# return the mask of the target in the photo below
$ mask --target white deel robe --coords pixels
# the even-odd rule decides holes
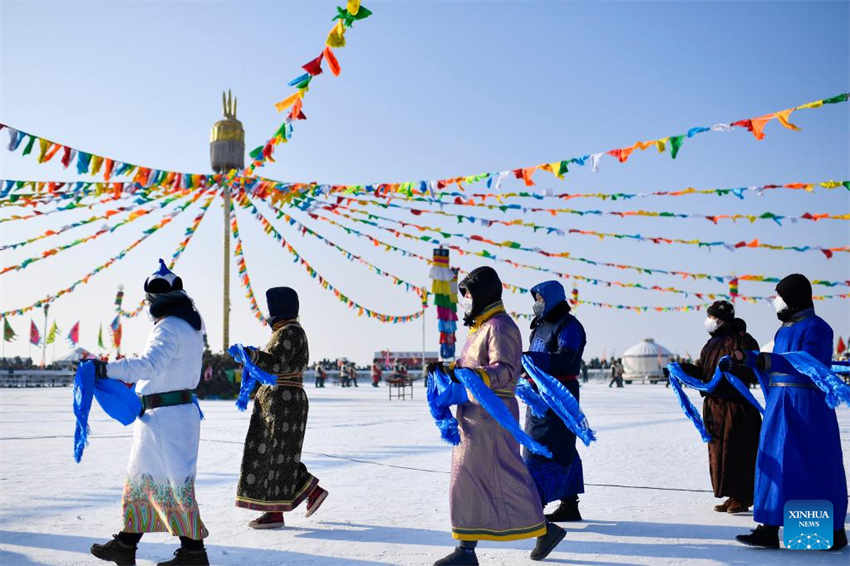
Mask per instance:
[[[193,403],[149,409],[134,424],[133,441],[122,500],[123,508],[124,532],[166,532],[199,540],[209,534],[201,520],[194,490],[200,427],[200,411]],[[186,389],[195,389],[200,379],[204,344],[203,335],[184,320],[171,316],[156,321],[141,356],[112,362],[107,365],[107,376],[136,385],[137,394],[144,395]]]

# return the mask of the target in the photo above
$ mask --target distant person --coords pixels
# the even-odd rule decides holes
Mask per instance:
[[[348,374],[350,382],[355,388],[358,387],[357,376],[357,370],[356,365],[353,363],[348,366]]]
[[[296,291],[288,287],[274,287],[266,291],[272,335],[265,349],[247,349],[253,363],[277,378],[276,385],[259,385],[255,396],[253,411],[245,441],[235,506],[264,512],[248,524],[255,529],[280,528],[284,526],[284,513],[293,510],[306,500],[306,517],[311,516],[320,506],[328,495],[302,461],[301,455],[309,408],[308,398],[303,387],[303,372],[309,361],[308,341],[305,332],[298,322],[299,302]]]
[[[382,371],[378,363],[374,363],[372,366],[372,371],[371,375],[372,379],[372,387],[379,387],[379,384],[382,378]]]
[[[315,388],[324,388],[327,377],[327,371],[322,363],[318,363],[316,368],[315,379]]]
[[[623,388],[623,381],[624,369],[620,360],[612,359],[611,366],[610,365],[612,378],[608,385],[610,389],[615,383],[618,388]]]
[[[585,363],[583,359],[581,362],[581,366],[580,370],[582,381],[583,383],[587,383],[589,380],[588,373],[589,375],[588,367],[586,363]]]

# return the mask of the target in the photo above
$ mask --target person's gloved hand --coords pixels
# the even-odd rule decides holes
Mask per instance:
[[[94,359],[96,360],[91,360],[93,363],[95,371],[95,378],[107,378],[107,363],[98,359]]]
[[[436,372],[439,369],[443,369],[444,364],[440,362],[432,362],[427,364],[426,369],[426,373],[429,374]]]
[[[771,366],[771,358],[769,353],[759,353],[755,355],[756,359],[756,365],[760,372],[768,372]]]
[[[663,374],[666,379],[669,379],[670,375],[670,372],[668,368],[667,367],[663,367],[662,370]]]

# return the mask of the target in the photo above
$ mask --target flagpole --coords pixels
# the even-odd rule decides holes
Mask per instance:
[[[46,350],[47,342],[46,344],[47,335],[46,337],[49,306],[49,304],[45,304],[43,308],[44,310],[44,332],[45,334],[42,339],[42,359],[41,366],[43,369],[46,365]]]

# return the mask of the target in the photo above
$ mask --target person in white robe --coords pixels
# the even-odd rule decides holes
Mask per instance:
[[[160,259],[160,268],[146,280],[144,287],[154,325],[141,356],[98,364],[97,375],[135,384],[145,409],[134,424],[132,448],[122,498],[123,528],[109,543],[92,545],[91,552],[97,557],[124,566],[134,566],[137,545],[145,532],[167,532],[180,538],[181,544],[170,561],[162,562],[157,566],[209,566],[203,542],[208,532],[201,519],[194,489],[199,442],[201,414],[193,393],[201,376],[204,344],[203,323],[192,301],[183,289],[182,281]]]

